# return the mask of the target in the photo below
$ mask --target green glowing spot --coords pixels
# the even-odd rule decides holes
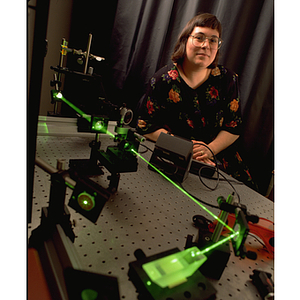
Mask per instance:
[[[97,131],[101,131],[103,129],[104,125],[103,121],[99,121],[97,122],[93,125],[93,129]]]
[[[149,286],[152,284],[151,281],[147,281],[146,285],[147,284]]]
[[[74,189],[74,186],[69,183],[66,181],[65,182],[66,186],[67,186],[72,189]],[[71,197],[74,198],[76,197]]]
[[[149,277],[154,282],[163,288],[168,287],[173,287],[187,281],[187,278],[193,274],[207,259],[207,257],[201,253],[197,247],[193,247],[156,260],[142,265],[142,267]]]
[[[109,119],[107,117],[103,116],[101,116],[93,115],[91,119],[91,132],[100,133],[106,133],[108,125],[108,123]]]
[[[98,296],[98,292],[94,290],[90,289],[84,289],[81,294],[81,299],[84,300],[96,300]]]
[[[94,197],[89,194],[85,192],[82,192],[82,193],[78,195],[77,200],[78,203],[81,208],[87,211],[88,211],[92,210],[95,206],[95,201]]]
[[[230,227],[223,221],[215,215],[203,205],[193,197],[190,195],[183,189],[178,185],[162,172],[149,162],[137,152],[133,149],[130,150],[134,152],[134,153],[148,164],[162,176],[171,183],[183,193],[187,196],[197,204],[204,210],[209,214],[215,219],[217,220],[229,230],[232,232],[236,232]]]
[[[56,98],[61,99],[63,96],[61,92],[59,92],[56,94]]]
[[[126,142],[124,146],[124,149],[127,151],[133,152],[134,154],[135,148],[135,147],[132,143]]]

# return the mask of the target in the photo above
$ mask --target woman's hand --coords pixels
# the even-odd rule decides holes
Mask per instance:
[[[235,135],[223,130],[221,130],[217,136],[211,143],[207,145],[201,141],[197,141],[193,140],[192,142],[194,143],[193,150],[193,158],[197,160],[214,166],[215,165],[211,160],[213,157],[212,153],[210,152],[208,148],[204,146],[204,145],[208,146],[216,156],[219,152],[220,152],[225,149],[237,140],[239,136]]]
[[[212,154],[206,146],[209,146],[204,143],[200,141],[191,140],[194,143],[193,148],[193,159],[200,161],[209,165],[215,166],[215,163],[210,159],[213,159],[213,155]]]

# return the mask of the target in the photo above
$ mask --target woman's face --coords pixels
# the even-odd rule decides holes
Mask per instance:
[[[214,60],[216,56],[218,49],[212,49],[210,45],[209,40],[207,39],[203,42],[201,46],[197,47],[193,44],[193,37],[191,36],[197,36],[197,34],[202,33],[207,37],[212,37],[214,36],[219,37],[219,32],[215,29],[214,29],[207,27],[195,27],[192,32],[187,41],[186,48],[186,54],[185,59],[190,63],[202,68],[207,68]]]

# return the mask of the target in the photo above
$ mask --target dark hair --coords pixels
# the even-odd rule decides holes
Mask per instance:
[[[207,27],[215,29],[219,32],[219,37],[221,38],[222,29],[221,24],[218,19],[214,15],[207,13],[202,13],[204,14],[199,14],[194,17],[187,23],[185,27],[182,31],[176,43],[173,53],[171,57],[172,61],[180,65],[182,64],[186,54],[186,44],[190,34],[191,34],[195,27]],[[219,49],[214,60],[208,67],[212,69],[216,67],[218,63],[219,55]]]

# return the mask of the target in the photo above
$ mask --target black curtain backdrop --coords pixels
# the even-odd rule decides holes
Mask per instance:
[[[93,33],[92,53],[98,55],[106,55],[106,71],[104,76],[106,92],[110,101],[117,104],[126,103],[130,108],[134,109],[145,90],[145,86],[152,75],[160,68],[168,63],[176,41],[179,34],[189,20],[198,13],[208,12],[216,15],[221,22],[223,27],[222,38],[224,42],[221,49],[220,63],[237,73],[239,77],[242,111],[244,123],[244,132],[241,138],[244,149],[244,157],[247,161],[251,172],[263,195],[267,190],[274,166],[273,143],[274,136],[273,131],[274,124],[273,50],[274,0],[121,0],[112,2],[101,0],[96,1],[89,0],[82,6],[82,2],[74,0],[73,25],[76,29],[77,33],[72,35],[74,43],[80,27],[84,43],[87,38],[89,31]],[[89,14],[84,18],[83,7],[89,8]],[[111,37],[109,42],[108,35],[103,24],[108,24],[107,28]],[[97,46],[99,39],[101,45]]]

